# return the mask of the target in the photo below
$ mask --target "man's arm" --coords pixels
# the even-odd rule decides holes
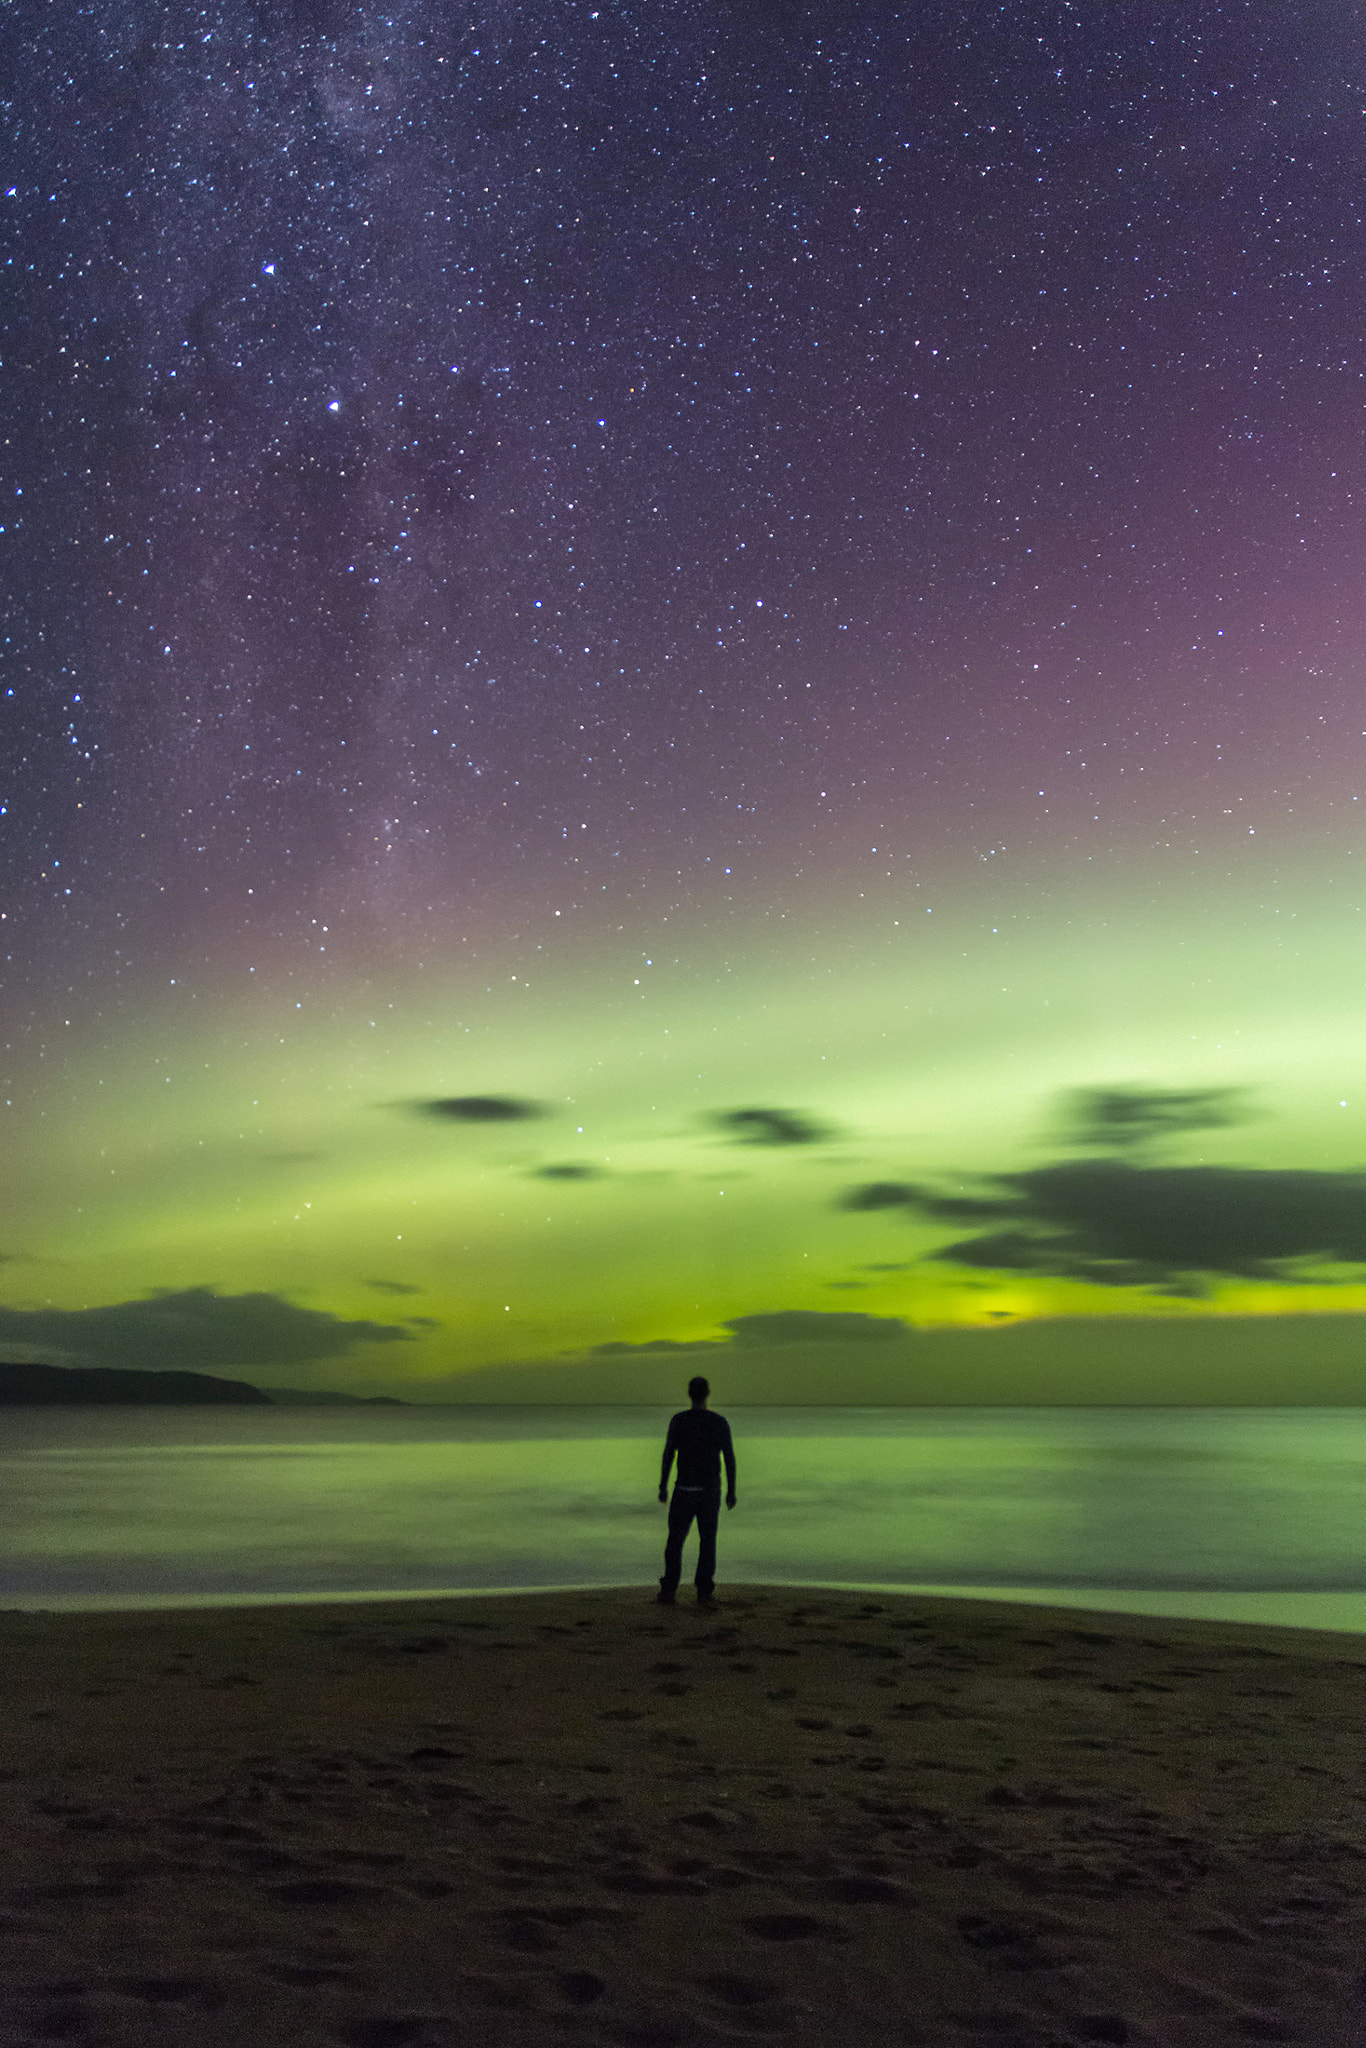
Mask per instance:
[[[722,1446],[722,1452],[725,1464],[727,1479],[727,1507],[734,1507],[736,1499],[736,1461],[730,1429],[726,1423]]]
[[[659,1490],[659,1500],[667,1501],[669,1477],[676,1450],[675,1423],[671,1420],[666,1438],[662,1461]]]

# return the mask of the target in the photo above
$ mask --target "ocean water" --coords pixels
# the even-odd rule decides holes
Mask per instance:
[[[656,1486],[666,1412],[652,1408],[427,1408],[371,1410],[10,1410],[0,1414],[0,1605],[31,1610],[406,1595],[561,1586],[649,1584],[658,1576],[666,1525]],[[739,1462],[739,1507],[722,1517],[718,1581],[935,1590],[1072,1605],[1366,1631],[1366,1410],[731,1409]]]

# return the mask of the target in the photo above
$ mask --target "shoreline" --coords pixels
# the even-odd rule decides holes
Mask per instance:
[[[90,2038],[105,2048],[542,2048],[709,2048],[760,2037],[819,2048],[838,2038],[873,2048],[1053,2048],[1084,2040],[1205,2048],[1263,2039],[1360,2048],[1366,1653],[1353,1635],[989,1601],[771,1586],[721,1588],[718,1612],[658,1608],[648,1587],[94,1613],[0,1612],[10,1712],[0,1733],[0,1824],[11,1847],[0,1897],[0,2041]]]
[[[1276,1633],[1318,1634],[1357,1640],[1366,1634],[1366,1587],[1294,1589],[1127,1588],[1110,1586],[967,1586],[944,1582],[827,1581],[750,1581],[747,1591],[799,1595],[810,1592],[863,1598],[922,1599],[1045,1609],[1154,1622],[1249,1627]],[[539,1584],[285,1591],[272,1593],[259,1590],[133,1595],[0,1593],[0,1617],[49,1615],[59,1617],[238,1611],[244,1609],[352,1608],[357,1606],[471,1600],[519,1600],[565,1595],[624,1593],[639,1589],[630,1581]]]

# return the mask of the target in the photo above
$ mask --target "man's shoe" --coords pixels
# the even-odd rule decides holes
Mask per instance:
[[[656,1604],[667,1605],[675,1605],[675,1593],[661,1589],[656,1596]]]
[[[711,1595],[699,1595],[697,1602],[698,1607],[703,1611],[710,1612],[717,1611],[719,1604]]]

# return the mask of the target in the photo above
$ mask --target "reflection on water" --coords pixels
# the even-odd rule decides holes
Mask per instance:
[[[11,1411],[0,1419],[0,1598],[12,1608],[361,1595],[543,1586],[648,1583],[658,1574],[665,1518],[655,1496],[665,1415],[653,1409],[424,1409],[405,1410]],[[1366,1630],[1366,1410],[756,1410],[730,1409],[740,1460],[740,1505],[721,1527],[721,1579],[941,1590]]]

